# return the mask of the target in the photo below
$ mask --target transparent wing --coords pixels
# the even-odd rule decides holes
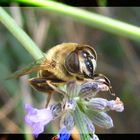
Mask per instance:
[[[47,70],[47,68],[51,65],[49,61],[44,57],[42,58],[37,60],[30,64],[29,64],[23,68],[15,72],[6,79],[9,79],[16,78],[30,73],[39,71],[40,70]]]

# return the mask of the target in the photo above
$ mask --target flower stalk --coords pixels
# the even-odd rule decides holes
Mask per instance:
[[[90,140],[90,137],[88,133],[84,133],[88,130],[87,129],[84,122],[85,122],[83,119],[82,115],[80,111],[79,107],[77,107],[74,113],[76,125],[78,130],[79,130],[79,132],[81,140]]]
[[[81,22],[95,28],[111,33],[128,38],[136,41],[140,43],[140,28],[136,26],[111,18],[107,17],[91,12],[84,10],[80,8],[77,8],[63,4],[56,2],[48,0],[14,0],[14,1],[19,3],[30,4],[34,6],[39,6],[45,9],[58,14],[60,15],[64,15],[72,18],[72,19],[76,21]]]
[[[25,33],[23,29],[17,25],[17,24],[12,17],[10,17],[8,13],[1,7],[0,8],[0,20],[6,27],[19,41],[23,46],[31,55],[35,60],[37,60],[45,56],[43,54],[41,51],[38,47],[27,34],[28,33]]]

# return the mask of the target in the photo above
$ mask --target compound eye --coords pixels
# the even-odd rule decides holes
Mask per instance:
[[[78,54],[75,52],[71,52],[66,58],[65,62],[65,66],[68,72],[74,73],[78,73],[79,71],[79,63]]]
[[[94,57],[94,54],[92,53],[91,52],[89,49],[85,49],[81,51],[80,54],[81,58],[80,56],[80,62],[81,66],[80,64],[81,72],[82,73],[83,73],[85,77],[89,78],[93,78],[93,74],[96,67],[96,61]]]

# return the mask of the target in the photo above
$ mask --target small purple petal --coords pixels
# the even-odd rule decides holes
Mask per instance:
[[[33,115],[34,114],[36,114],[36,109],[34,109],[31,105],[27,104],[25,104],[25,108],[26,112],[28,112]]]
[[[27,115],[25,117],[25,122],[32,127],[32,130],[33,132],[36,136],[44,131],[44,126],[50,122],[53,118],[52,111],[49,109],[38,109],[34,108],[30,105],[25,105],[25,108],[27,112]]]
[[[65,127],[61,129],[58,134],[58,139],[61,140],[69,140],[70,136],[70,134]]]
[[[34,134],[35,138],[38,138],[39,134]]]
[[[33,124],[32,127],[32,131],[34,135],[37,135],[43,132],[44,131],[44,127],[45,123],[44,125],[39,123],[35,123],[37,124]]]
[[[34,134],[35,138],[38,138],[39,134]]]

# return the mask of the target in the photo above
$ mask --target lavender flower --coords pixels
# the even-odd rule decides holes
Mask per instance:
[[[25,116],[25,120],[27,124],[29,124],[32,128],[34,134],[37,135],[43,132],[44,130],[45,125],[46,125],[53,120],[59,117],[60,117],[60,130],[58,136],[57,134],[58,139],[63,140],[68,140],[70,136],[70,134],[76,123],[76,120],[74,115],[77,107],[80,109],[82,121],[83,121],[86,127],[86,131],[82,131],[82,133],[89,133],[90,135],[91,140],[98,140],[98,138],[95,134],[95,129],[94,124],[107,129],[113,127],[113,121],[112,119],[106,112],[110,110],[114,110],[120,112],[124,111],[124,107],[122,102],[118,97],[114,100],[108,101],[107,99],[101,98],[96,98],[95,95],[100,92],[106,91],[110,90],[109,89],[108,85],[104,84],[104,82],[97,80],[91,80],[91,78],[88,82],[88,80],[84,83],[80,84],[75,81],[71,81],[59,89],[63,91],[59,94],[63,94],[63,100],[54,104],[51,105],[44,109],[36,109],[30,106],[31,105],[26,105],[25,108],[27,112],[27,115]]]
[[[102,111],[105,111],[114,110],[118,112],[122,112],[124,109],[124,107],[122,101],[120,101],[120,100],[117,96],[116,100],[113,100],[109,101],[105,99],[101,98],[94,98],[87,102],[86,103],[88,108],[92,109],[96,111],[100,111],[98,112]]]
[[[27,110],[27,115],[25,117],[25,122],[32,127],[32,131],[33,133],[36,137],[41,133],[45,130],[44,129],[45,125],[46,125],[51,121],[52,121],[54,117],[53,110],[49,109],[51,108],[43,109],[38,109],[34,108],[30,105],[26,104],[25,106],[26,112]]]

